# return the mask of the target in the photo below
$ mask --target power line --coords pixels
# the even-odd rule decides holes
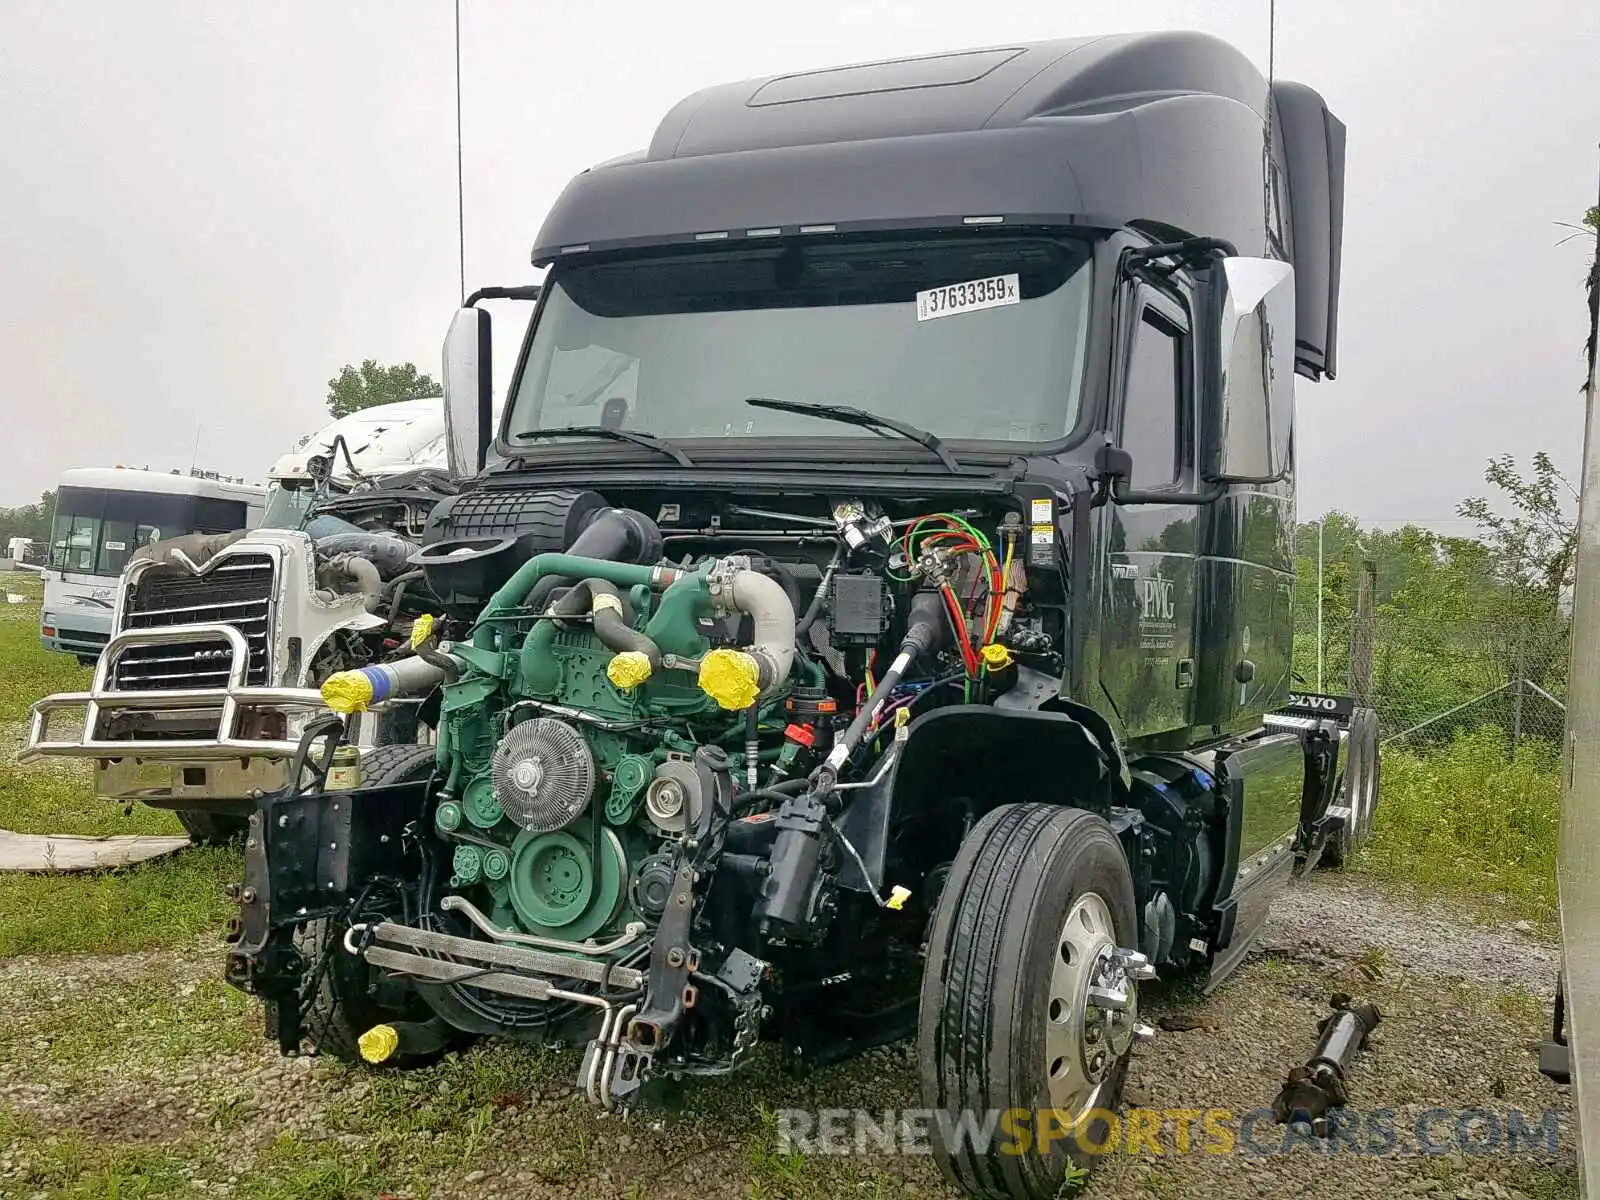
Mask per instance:
[[[461,0],[455,0],[454,8],[455,60],[455,88],[458,212],[458,256],[460,295],[464,302],[466,296],[465,273],[464,186],[462,135],[461,34]]]

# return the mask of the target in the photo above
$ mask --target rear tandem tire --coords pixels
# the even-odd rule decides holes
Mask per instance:
[[[1336,785],[1335,800],[1350,808],[1344,827],[1330,839],[1321,859],[1323,865],[1335,868],[1344,866],[1364,847],[1370,836],[1380,793],[1381,773],[1381,751],[1379,743],[1379,722],[1376,712],[1369,708],[1357,708],[1353,714],[1349,738],[1350,745],[1345,770]]]
[[[947,1180],[972,1197],[1042,1200],[1058,1196],[1069,1167],[1089,1169],[1115,1129],[1102,1115],[1118,1109],[1131,1055],[1137,1011],[1137,987],[1124,979],[1128,1010],[1115,1014],[1086,1002],[1089,983],[1109,984],[1106,965],[1111,948],[1135,946],[1137,929],[1133,883],[1121,845],[1107,821],[1087,811],[1044,804],[1000,806],[981,820],[962,843],[935,911],[921,991],[918,1043],[924,1105],[959,1127],[984,1128],[991,1115],[1018,1109],[985,1145],[932,1133],[933,1151]],[[1046,1139],[1041,1114],[1053,1111],[1052,1127]]]
[[[345,951],[343,941],[348,924],[329,919],[308,920],[294,931],[293,946],[302,959],[305,973],[301,984],[302,1043],[311,1053],[364,1064],[359,1051],[359,1037],[376,1024],[395,1021],[425,1021],[434,1014],[415,997],[402,1010],[380,1004],[371,993],[372,972],[366,963]],[[415,745],[386,745],[371,749],[362,759],[362,786],[380,786],[419,781],[433,772],[434,748]],[[455,1046],[424,1055],[398,1055],[383,1064],[387,1067],[413,1068],[429,1065]],[[268,1038],[276,1038],[279,1019],[278,1002],[265,1004]]]

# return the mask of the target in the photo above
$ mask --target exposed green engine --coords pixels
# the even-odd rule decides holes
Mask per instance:
[[[692,834],[709,801],[692,759],[698,745],[722,745],[735,771],[745,767],[749,726],[779,720],[793,660],[794,610],[783,588],[738,557],[707,561],[688,571],[558,555],[532,559],[481,613],[469,644],[442,647],[462,670],[443,690],[438,765],[446,780],[435,814],[435,833],[450,849],[447,906],[467,911],[465,901],[500,929],[573,943],[622,944],[632,923],[655,924],[673,883],[669,841]],[[572,582],[540,616],[522,606],[533,584],[552,572]],[[713,645],[741,613],[753,618],[756,638],[747,648]]]

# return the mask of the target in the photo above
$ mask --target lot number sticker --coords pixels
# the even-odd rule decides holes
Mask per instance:
[[[1020,303],[1018,274],[1007,274],[928,289],[916,294],[918,322],[961,313]]]

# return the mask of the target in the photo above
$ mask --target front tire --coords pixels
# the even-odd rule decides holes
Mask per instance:
[[[426,1020],[433,1015],[420,1000],[412,996],[402,1009],[381,1004],[372,992],[373,973],[365,961],[348,953],[342,944],[348,923],[318,918],[299,925],[294,932],[293,947],[304,965],[299,998],[303,1045],[311,1053],[364,1064],[358,1045],[361,1035],[379,1023]],[[434,748],[414,745],[385,745],[370,750],[362,759],[362,786],[385,786],[426,780],[434,768]],[[406,1068],[428,1065],[444,1054],[445,1050],[423,1055],[397,1055],[384,1065]],[[275,1037],[280,1017],[278,1001],[267,1001],[266,1014],[268,1037]]]
[[[248,826],[248,818],[230,813],[220,813],[208,810],[176,810],[175,814],[192,841],[198,845],[222,845],[241,840]]]
[[[1104,1116],[1119,1107],[1137,1024],[1137,992],[1117,948],[1137,945],[1133,883],[1120,842],[1104,819],[1088,811],[1041,804],[1016,804],[997,808],[978,823],[960,847],[936,910],[921,990],[918,1046],[925,1106],[948,1114],[949,1128],[982,1127],[990,1113],[1010,1114],[987,1145],[934,1135],[934,1154],[947,1180],[971,1196],[1000,1199],[1044,1200],[1058,1196],[1069,1166],[1087,1170],[1114,1134]],[[1106,989],[1126,996],[1125,1009],[1104,1008]]]

